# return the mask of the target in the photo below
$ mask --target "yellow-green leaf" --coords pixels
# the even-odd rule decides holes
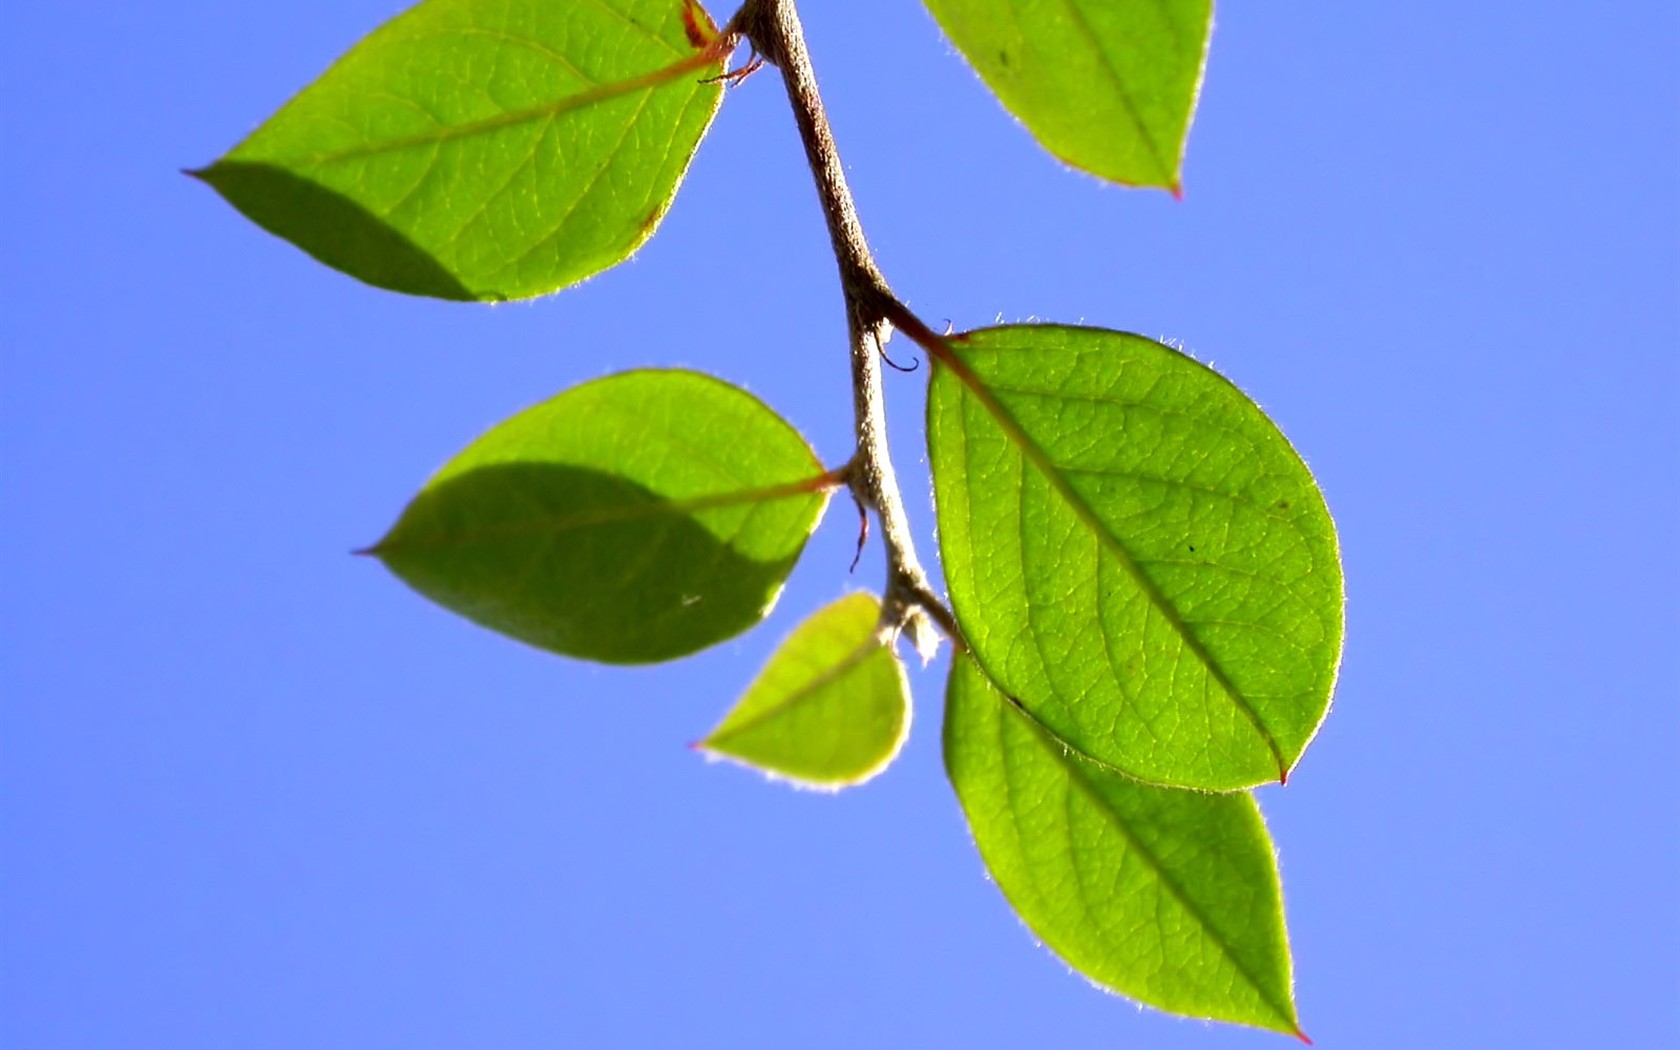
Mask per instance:
[[[802,623],[782,645],[726,718],[696,747],[807,786],[832,789],[858,784],[876,775],[892,761],[907,735],[911,716],[903,666],[878,631],[880,607],[874,596],[856,592],[826,607]]]

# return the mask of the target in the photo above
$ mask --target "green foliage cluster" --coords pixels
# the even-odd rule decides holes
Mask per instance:
[[[938,336],[892,299],[881,315],[928,352],[927,439],[949,602],[890,583],[883,598],[857,592],[808,617],[698,749],[804,784],[833,790],[866,781],[893,760],[909,729],[910,707],[898,636],[931,617],[955,643],[943,728],[947,769],[984,861],[1009,901],[1045,944],[1095,982],[1165,1010],[1300,1034],[1272,843],[1248,788],[1287,777],[1327,712],[1342,644],[1342,582],[1333,523],[1307,468],[1274,424],[1228,380],[1170,347],[1129,333],[1050,325],[1013,325]],[[249,218],[328,264],[377,287],[445,299],[496,300],[547,295],[627,258],[658,225],[724,93],[763,57],[783,66],[797,113],[799,69],[790,68],[791,0],[750,0],[721,30],[695,0],[425,0],[370,35],[222,159],[196,173]],[[861,411],[859,454],[828,469],[790,425],[745,391],[696,372],[648,369],[600,378],[517,414],[468,446],[428,482],[370,553],[421,594],[482,625],[555,653],[618,664],[674,659],[739,634],[764,618],[835,489],[846,487],[888,526],[889,560],[903,560],[886,519],[896,496]],[[1211,26],[1211,0],[925,0],[931,13],[1006,107],[1057,157],[1111,181],[1175,190]],[[845,227],[850,197],[826,193],[831,229]],[[809,150],[821,105],[801,117]],[[742,42],[754,62],[727,69]]]

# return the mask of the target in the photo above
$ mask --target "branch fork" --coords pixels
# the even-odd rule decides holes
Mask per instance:
[[[934,356],[947,356],[941,343],[937,350],[916,336],[929,332],[892,292],[869,250],[824,108],[793,0],[748,0],[726,27],[724,36],[748,42],[757,56],[781,73],[829,231],[846,306],[851,355],[856,451],[844,471],[846,483],[860,509],[872,510],[879,522],[887,559],[887,578],[882,601],[882,630],[903,633],[925,661],[937,650],[936,627],[961,651],[967,648],[953,613],[933,589],[918,556],[889,451],[881,366],[895,323]]]

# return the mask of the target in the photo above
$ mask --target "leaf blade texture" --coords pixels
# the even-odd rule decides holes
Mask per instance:
[[[929,379],[928,437],[941,547],[953,607],[976,656],[991,679],[1073,748],[1147,782],[1230,791],[1286,777],[1328,710],[1342,646],[1342,579],[1333,523],[1312,475],[1281,433],[1247,397],[1210,369],[1159,342],[1124,333],[1048,324],[990,328],[950,338]]]
[[[745,631],[767,614],[826,503],[829,480],[799,433],[750,394],[713,377],[678,369],[623,372],[580,385],[508,419],[467,447],[433,476],[371,553],[420,594],[492,630],[552,652],[610,663],[646,663],[685,655]]]
[[[1126,185],[1178,189],[1184,147],[1200,84],[1212,19],[1212,0],[924,0],[940,26],[999,100],[1051,153],[1072,166]]]
[[[646,240],[661,220],[719,103],[721,87],[701,81],[722,71],[723,55],[711,47],[717,32],[696,0],[426,0],[376,29],[219,161],[196,173],[246,216],[325,263],[377,287],[445,299],[498,301],[548,294],[622,261]]]
[[[885,769],[901,749],[911,721],[904,667],[878,630],[880,604],[872,594],[853,593],[814,613],[787,638],[734,707],[697,748],[805,786],[833,790],[863,783]]]
[[[1022,921],[1055,954],[1098,985],[1164,1011],[1300,1034],[1292,995],[1291,964],[1273,849],[1258,808],[1247,793],[1213,794],[1144,785],[1073,754],[992,686],[971,660],[954,659],[948,687],[944,741],[946,768],[985,864]]]

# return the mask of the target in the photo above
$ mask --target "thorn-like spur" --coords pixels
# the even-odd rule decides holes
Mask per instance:
[[[765,58],[755,49],[745,65],[710,78],[705,78],[701,83],[714,83],[721,82],[725,83],[730,87],[737,87],[754,73],[761,69],[765,64]]]
[[[863,500],[854,489],[847,489],[851,494],[859,515],[860,527],[854,555],[848,571],[854,573],[859,563],[869,535],[869,518],[867,508]]]

